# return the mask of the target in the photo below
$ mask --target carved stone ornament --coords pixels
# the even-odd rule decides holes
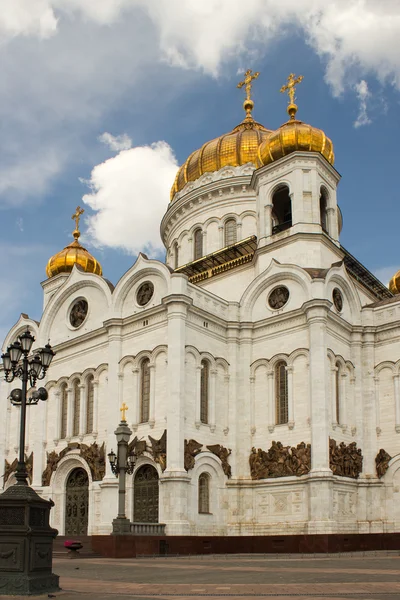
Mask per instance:
[[[16,457],[12,463],[10,463],[5,459],[4,476],[4,485],[5,485],[10,476],[16,471],[18,460]],[[32,451],[29,457],[25,454],[25,459],[26,469],[28,476],[29,482],[32,483],[33,463],[33,453]]]
[[[140,285],[139,289],[138,289],[136,298],[139,306],[143,306],[147,304],[151,299],[153,295],[154,291],[154,286],[152,282],[148,281],[146,281]]]
[[[191,438],[189,441],[185,439],[184,442],[184,466],[187,471],[194,468],[195,464],[195,458],[201,451],[202,445],[195,440]]]
[[[341,312],[343,308],[343,297],[341,292],[338,288],[334,288],[332,295],[333,302],[335,307],[338,312]]]
[[[375,459],[376,466],[376,470],[378,478],[382,478],[384,476],[387,471],[389,467],[389,462],[392,458],[384,449],[380,449]]]
[[[88,446],[82,443],[80,446],[80,455],[87,463],[90,469],[92,476],[93,481],[99,481],[103,479],[105,474],[105,446],[104,441],[101,447],[95,442]]]
[[[267,452],[253,447],[249,459],[251,476],[254,480],[277,477],[294,476],[301,476],[309,473],[311,466],[311,445],[303,442],[299,443],[297,447],[283,446],[281,442],[272,441],[272,445]]]
[[[60,456],[54,450],[47,454],[47,462],[46,467],[42,474],[42,486],[49,486],[52,474],[55,472],[59,461],[60,461]]]
[[[148,436],[151,443],[151,449],[150,451],[152,455],[155,462],[160,464],[162,471],[164,471],[166,467],[167,455],[167,432],[165,429],[162,436],[159,440],[153,439],[150,435]]]
[[[70,323],[73,327],[77,328],[82,325],[86,318],[88,311],[88,302],[84,299],[78,299],[73,305],[70,311],[69,320],[70,318]]]
[[[279,286],[272,290],[268,297],[268,304],[273,310],[277,310],[283,307],[287,302],[289,298],[289,290],[284,286]]]
[[[334,439],[330,438],[329,443],[329,451],[330,467],[334,475],[349,477],[357,479],[362,471],[363,458],[361,449],[357,449],[357,445],[356,442],[352,442],[347,446],[343,441],[338,445]]]
[[[207,448],[209,450],[221,460],[223,472],[230,479],[232,474],[231,471],[231,466],[229,465],[228,458],[231,453],[231,449],[228,449],[219,444],[214,445],[208,445]]]

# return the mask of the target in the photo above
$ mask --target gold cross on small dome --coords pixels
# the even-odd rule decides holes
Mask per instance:
[[[259,72],[252,73],[252,69],[248,69],[245,73],[245,75],[244,80],[238,83],[237,86],[240,90],[244,85],[245,87],[246,95],[246,99],[249,100],[251,99],[251,95],[252,81],[258,78],[260,74]]]
[[[121,407],[120,409],[121,415],[122,415],[121,420],[126,422],[126,416],[125,414],[128,409],[128,407],[124,402]]]
[[[76,226],[76,230],[80,231],[79,230],[79,223],[81,215],[85,212],[79,205],[76,209],[75,213],[71,216],[72,220],[75,220]]]
[[[297,84],[301,83],[302,79],[303,81],[304,76],[301,75],[297,77],[292,73],[291,73],[287,79],[287,84],[281,87],[280,92],[283,93],[287,91],[289,98],[290,103],[293,104],[296,98],[295,95],[295,88]]]

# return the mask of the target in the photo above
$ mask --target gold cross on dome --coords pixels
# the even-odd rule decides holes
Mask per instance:
[[[79,230],[79,225],[80,217],[85,211],[79,205],[76,209],[75,213],[71,216],[72,220],[75,220],[76,226],[76,230],[80,231]]]
[[[121,419],[122,421],[126,421],[126,416],[125,414],[128,409],[128,407],[124,402],[121,407],[120,410],[122,416]]]
[[[295,89],[296,85],[300,83],[303,79],[305,77],[301,75],[296,78],[296,77],[292,72],[287,79],[287,84],[281,87],[280,92],[283,93],[287,91],[289,98],[289,100],[290,104],[294,104],[295,98],[296,100],[295,93]]]
[[[260,73],[258,72],[252,73],[252,69],[248,69],[245,73],[244,78],[245,79],[237,84],[237,88],[241,89],[245,85],[246,97],[247,100],[251,100],[251,95],[252,81],[258,78]]]

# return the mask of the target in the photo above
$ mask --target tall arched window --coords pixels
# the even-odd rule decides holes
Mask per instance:
[[[72,431],[73,436],[79,435],[80,412],[80,384],[79,380],[75,380],[74,385],[74,400],[73,423],[73,433]]]
[[[202,230],[199,228],[195,230],[194,235],[194,260],[196,260],[202,257],[203,255],[203,237]]]
[[[173,246],[174,260],[174,269],[177,269],[179,265],[179,257],[178,244],[176,241]]]
[[[67,435],[67,423],[68,407],[67,384],[62,384],[61,389],[60,401],[61,403],[61,417],[60,438],[65,439]]]
[[[292,213],[291,200],[288,186],[282,186],[275,191],[272,198],[272,217],[273,221],[272,226],[272,234],[275,234],[285,230],[292,226]]]
[[[275,387],[276,409],[276,424],[284,424],[288,422],[288,389],[287,366],[284,361],[279,361],[275,367]]]
[[[237,240],[237,227],[236,220],[233,218],[229,218],[225,223],[225,229],[224,233],[225,237],[225,246],[229,246],[235,244]]]
[[[320,221],[322,229],[324,232],[328,233],[327,218],[327,195],[324,189],[322,188],[321,187],[320,196]]]
[[[336,420],[337,424],[340,424],[340,364],[338,361],[335,366],[336,366],[335,375],[335,396],[336,416]]]
[[[148,358],[144,358],[141,362],[140,375],[140,392],[141,390],[140,399],[140,422],[144,423],[149,421],[150,399],[150,361]]]
[[[210,477],[208,473],[203,473],[199,475],[198,486],[198,512],[204,514],[210,514]]]
[[[200,419],[201,423],[208,424],[209,402],[209,372],[210,374],[209,362],[206,360],[201,360],[201,374],[200,397]]]
[[[93,430],[94,403],[94,379],[93,374],[87,378],[87,395],[86,418],[86,433],[91,433]]]

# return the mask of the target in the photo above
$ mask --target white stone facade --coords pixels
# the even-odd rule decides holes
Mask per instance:
[[[160,230],[167,250],[167,265],[141,255],[113,289],[102,277],[74,269],[70,275],[59,275],[44,282],[44,311],[39,325],[23,315],[5,339],[3,350],[29,325],[40,347],[50,340],[57,353],[47,376],[48,401],[28,409],[26,452],[34,454],[32,486],[44,496],[54,498],[53,525],[63,534],[65,530],[65,498],[67,477],[78,466],[87,471],[89,482],[89,535],[108,533],[117,510],[117,480],[107,464],[104,479],[96,482],[77,448],[61,458],[48,486],[41,487],[47,453],[61,451],[69,444],[105,444],[106,452],[116,448],[114,431],[119,422],[122,402],[128,404],[127,422],[139,439],[160,438],[167,429],[167,464],[164,472],[148,450],[138,459],[133,476],[128,476],[126,515],[133,521],[135,474],[143,464],[153,464],[159,476],[159,522],[166,524],[166,534],[223,535],[258,535],[290,533],[393,532],[400,527],[400,435],[400,302],[371,289],[371,280],[351,270],[339,242],[340,217],[335,194],[340,175],[320,154],[297,152],[257,171],[251,164],[203,176],[180,192],[165,214]],[[226,220],[235,218],[237,241],[256,236],[257,249],[250,261],[193,285],[185,274],[171,271],[194,260],[194,232],[200,228],[203,236],[202,256],[224,248]],[[249,457],[253,447],[267,451],[274,440],[292,448],[303,442],[311,445],[311,471],[306,475],[251,479]],[[7,397],[15,384],[6,384],[1,377],[0,465],[12,462],[17,454],[19,409],[11,406]],[[363,470],[357,479],[332,474],[329,457],[329,437],[347,445],[354,441],[363,453]],[[291,204],[291,224],[279,230],[274,194],[285,184]],[[280,425],[277,413],[277,364],[285,361],[287,416]],[[85,298],[89,308],[85,321],[77,329],[70,324],[69,312],[75,300]],[[184,469],[184,440],[194,439],[203,445],[192,469]],[[199,512],[198,483],[201,473],[209,474],[209,512]],[[142,423],[142,360],[149,359],[148,415]],[[221,460],[206,447],[217,443],[230,450],[231,479],[224,473]],[[267,300],[277,285],[289,289],[289,301],[279,309],[272,309]],[[385,476],[377,478],[375,458],[381,447],[392,456]],[[152,282],[155,293],[145,306],[138,305],[137,292],[142,282]],[[207,417],[202,416],[202,361],[208,362]],[[88,380],[93,381],[91,431],[87,432]],[[80,386],[80,415],[74,423],[74,385]],[[62,388],[67,385],[67,415],[63,432]],[[341,311],[332,302],[334,288],[340,290],[344,303]],[[324,228],[321,215],[321,189],[324,197]]]

